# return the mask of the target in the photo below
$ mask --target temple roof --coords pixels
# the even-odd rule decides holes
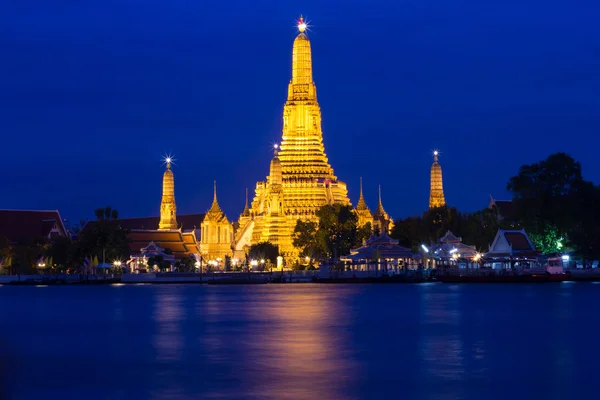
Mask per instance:
[[[514,257],[534,257],[540,254],[535,248],[524,229],[520,230],[498,230],[495,238],[488,252],[485,256],[488,257],[499,257],[504,256],[507,254]]]
[[[242,213],[241,216],[246,217],[250,216],[250,210],[248,202],[248,190],[246,187],[246,194],[245,205]]]
[[[131,230],[135,229],[140,230],[153,230],[158,228],[160,220],[159,216],[155,217],[125,218],[116,220],[121,228]],[[177,220],[179,228],[185,231],[190,231],[199,228],[206,214],[187,214],[185,215],[177,215]],[[87,229],[95,225],[98,221],[88,221],[83,229]]]
[[[367,205],[363,195],[362,180],[362,176],[360,179],[360,190],[359,199],[357,203],[356,210],[359,211],[366,211],[370,213],[370,211]]]
[[[128,237],[130,241],[129,245],[130,249],[130,254],[137,254],[150,243],[152,243],[166,250],[170,250],[175,258],[181,259],[186,258],[195,253],[198,253],[198,247],[195,241],[195,237],[191,232],[184,234],[178,230],[169,231],[161,230],[131,230]]]
[[[213,201],[211,207],[208,211],[205,216],[204,221],[219,221],[228,220],[224,213],[221,209],[218,203],[217,197],[216,184],[216,180],[214,183],[214,190]]]
[[[374,258],[392,259],[407,258],[414,258],[414,255],[410,249],[398,245],[398,241],[391,238],[385,232],[377,236],[373,234],[362,246],[356,249],[352,249],[350,256],[344,258],[354,261],[361,260],[370,260]]]
[[[47,238],[55,225],[60,236],[67,236],[67,231],[58,211],[56,210],[0,210],[0,237],[6,237],[10,243],[14,243],[36,239]]]
[[[489,208],[496,206],[498,212],[500,216],[508,220],[514,220],[514,209],[513,205],[512,200],[496,200],[492,198],[489,205]]]
[[[382,204],[381,187],[380,185],[379,188],[379,199],[378,206],[376,210],[373,215],[374,219],[380,220],[381,219],[389,220],[390,218],[389,216],[384,209]]]
[[[444,236],[439,239],[439,242],[442,243],[459,243],[463,240],[461,239],[463,238],[455,236],[449,229]]]

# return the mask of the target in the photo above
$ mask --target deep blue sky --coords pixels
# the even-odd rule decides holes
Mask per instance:
[[[0,7],[0,126],[3,155],[0,160],[0,208],[59,209],[69,219],[93,218],[92,209],[110,204],[127,217],[157,215],[160,203],[162,171],[160,155],[172,151],[178,162],[174,168],[178,213],[204,212],[211,204],[213,179],[217,179],[220,203],[231,219],[236,219],[244,204],[244,189],[267,175],[272,143],[280,140],[282,113],[290,72],[295,19],[302,12],[312,24],[313,71],[322,112],[326,151],[338,177],[347,183],[352,201],[357,202],[359,176],[363,176],[366,201],[373,210],[377,203],[377,184],[382,183],[385,209],[396,218],[419,213],[427,208],[432,148],[440,148],[447,202],[464,211],[473,211],[487,205],[490,195],[506,199],[505,185],[522,164],[535,162],[556,151],[566,151],[582,163],[585,178],[600,182],[598,163],[600,122],[600,6],[597,1],[499,0],[420,0],[246,1],[68,0],[42,1],[4,1]]]

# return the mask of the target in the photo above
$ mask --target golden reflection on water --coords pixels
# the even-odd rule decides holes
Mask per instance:
[[[279,292],[263,312],[253,312],[256,319],[261,314],[269,329],[265,330],[261,342],[267,346],[254,347],[253,351],[257,357],[257,367],[272,370],[276,382],[286,383],[267,388],[257,384],[254,390],[257,397],[285,399],[309,398],[319,392],[319,398],[340,398],[340,390],[346,381],[357,377],[353,372],[355,366],[344,355],[345,348],[339,345],[347,342],[340,333],[340,325],[348,325],[348,312],[341,299],[337,299],[323,291],[316,293],[304,290]]]

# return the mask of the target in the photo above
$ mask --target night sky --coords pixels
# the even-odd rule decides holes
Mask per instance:
[[[219,202],[231,220],[236,220],[244,205],[244,190],[265,179],[272,154],[272,144],[281,140],[282,112],[291,73],[291,54],[297,16],[302,13],[311,24],[314,77],[322,112],[325,149],[338,178],[347,183],[353,205],[358,199],[359,176],[363,176],[366,201],[373,211],[377,204],[377,185],[381,183],[385,208],[395,219],[423,212],[428,205],[431,150],[440,149],[447,203],[467,212],[486,207],[490,196],[507,199],[506,184],[522,164],[536,162],[557,151],[566,151],[582,163],[584,178],[600,183],[598,160],[600,125],[600,10],[599,1],[497,0],[379,0],[289,1],[105,0],[3,1],[0,8],[0,130],[3,155],[0,159],[0,209],[59,209],[71,222],[93,217],[93,208],[111,204],[124,218],[158,215],[161,197],[162,154],[173,153],[178,213],[201,213],[211,207],[213,180],[217,179]]]

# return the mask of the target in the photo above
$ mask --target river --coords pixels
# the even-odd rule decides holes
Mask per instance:
[[[595,398],[600,331],[600,285],[590,283],[457,285],[429,283],[425,284],[349,285],[304,284],[231,286],[193,285],[125,285],[49,287],[0,287],[0,337],[2,386],[10,399],[71,398],[100,399],[342,399],[579,399]]]

